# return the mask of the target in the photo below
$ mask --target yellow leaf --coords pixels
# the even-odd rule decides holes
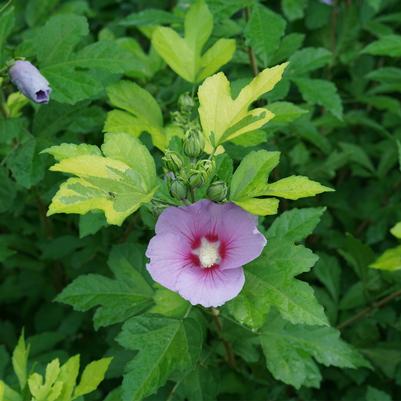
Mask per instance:
[[[268,109],[258,108],[250,111],[248,110],[252,103],[265,93],[273,89],[275,85],[279,82],[288,63],[284,63],[274,67],[265,69],[252,80],[251,83],[243,88],[236,99],[232,99],[230,84],[224,73],[218,73],[206,79],[199,89],[198,94],[200,103],[199,112],[202,128],[210,149],[211,145],[210,136],[213,132],[215,139],[216,145],[221,145],[222,143],[259,128],[275,116]]]
[[[394,235],[396,238],[401,239],[401,222],[399,222],[393,227],[392,227],[390,231],[392,235]]]
[[[250,213],[256,215],[264,216],[269,215],[273,215],[277,213],[279,202],[279,200],[274,198],[267,198],[263,199],[257,198],[249,198],[244,200],[238,201],[233,202]]]

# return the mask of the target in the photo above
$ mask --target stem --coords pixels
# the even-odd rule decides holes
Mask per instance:
[[[228,364],[231,368],[236,369],[236,364],[235,355],[232,348],[231,344],[226,340],[223,337],[222,330],[223,332],[223,327],[219,316],[220,312],[217,308],[212,308],[211,310],[213,318],[218,335],[222,342],[224,346],[226,356],[226,360]]]
[[[399,289],[378,301],[372,303],[372,305],[361,310],[357,313],[348,319],[337,325],[337,329],[343,329],[351,325],[355,322],[363,318],[368,315],[372,312],[382,307],[391,301],[401,296],[401,289]]]
[[[194,188],[190,186],[189,187],[189,192],[192,203],[196,202],[195,201],[195,195]]]
[[[255,76],[259,74],[259,69],[257,65],[257,62],[255,54],[252,48],[253,47],[248,46],[247,49],[247,51],[250,63],[252,67],[253,75]],[[247,7],[244,9],[245,19],[247,21],[249,21],[250,17],[250,11],[249,7]]]
[[[6,105],[4,94],[2,89],[0,89],[0,111],[1,113],[4,117],[6,120],[9,116],[9,114]]]

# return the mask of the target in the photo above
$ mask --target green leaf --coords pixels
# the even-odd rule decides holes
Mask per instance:
[[[178,318],[183,317],[188,309],[189,305],[188,301],[184,300],[178,293],[171,291],[166,288],[160,286],[156,289],[153,300],[155,304],[149,311],[150,313],[159,314],[168,317],[173,317]]]
[[[336,258],[325,254],[319,254],[319,260],[313,271],[317,278],[322,282],[329,292],[334,301],[338,301],[340,292],[341,268]]]
[[[23,401],[23,400],[22,396],[10,387],[4,382],[0,380],[0,401]]]
[[[273,238],[266,246],[262,254],[258,259],[246,266],[245,272],[246,278],[245,285],[239,296],[228,304],[231,312],[237,320],[257,329],[264,321],[270,307],[274,306],[278,309],[283,318],[294,323],[301,323],[311,325],[328,325],[322,306],[316,301],[312,288],[306,283],[293,278],[297,275],[309,271],[318,259],[311,251],[302,246],[297,246],[281,238]]]
[[[0,66],[3,62],[5,57],[4,50],[5,44],[8,37],[11,33],[14,27],[15,21],[15,11],[14,7],[11,2],[6,2],[6,4],[1,6],[0,13]]]
[[[375,169],[369,157],[363,148],[360,146],[355,145],[350,143],[346,143],[342,142],[343,143],[339,143],[340,146],[349,159],[349,160],[354,162],[368,169],[370,171],[374,173]]]
[[[83,238],[89,235],[92,235],[98,232],[102,228],[107,226],[107,222],[104,215],[98,212],[93,212],[85,215],[80,216],[79,221],[79,238]]]
[[[27,366],[29,353],[30,349],[30,345],[26,345],[24,336],[24,332],[23,330],[19,339],[16,347],[13,352],[12,359],[12,363],[14,371],[18,379],[18,381],[21,391],[24,390],[27,383]]]
[[[308,114],[308,111],[297,106],[292,103],[286,102],[276,102],[268,105],[268,109],[274,114],[274,119],[273,117],[272,122],[277,123],[288,123],[293,121],[297,119],[304,114]]]
[[[280,152],[271,152],[264,150],[259,150],[248,153],[237,168],[232,178],[230,190],[230,199],[236,201],[254,197],[255,196],[260,196],[266,185],[270,173],[279,164]]]
[[[285,212],[275,219],[273,223],[269,228],[267,232],[267,238],[279,238],[296,242],[304,239],[311,234],[320,221],[322,215],[327,208],[321,207],[319,208],[312,208],[294,209]]]
[[[8,170],[4,167],[0,166],[0,213],[3,213],[9,210],[12,206],[16,196],[16,191],[15,184],[9,177]]]
[[[345,368],[370,367],[369,363],[353,348],[340,339],[340,333],[332,327],[319,327],[295,325],[286,322],[277,315],[269,314],[269,318],[262,330],[260,340],[266,359],[267,367],[275,378],[293,386],[298,389],[302,386],[318,388],[321,380],[321,375],[316,361],[326,366],[335,366]]]
[[[213,30],[213,16],[210,12],[204,0],[196,0],[191,6],[185,17],[184,26],[185,30],[183,38],[173,29],[166,27],[157,27],[154,31],[152,37],[152,45],[162,58],[170,67],[174,71],[184,79],[193,83],[200,82],[206,77],[212,74],[231,59],[235,51],[235,41],[231,39],[221,39],[214,44],[207,52],[202,55],[202,51]]]
[[[381,270],[395,271],[401,269],[401,245],[394,248],[387,249],[384,253],[377,258],[370,266],[370,267]]]
[[[139,351],[136,357],[128,364],[126,373],[123,382],[123,401],[139,401],[152,394],[167,381],[173,373],[181,373],[192,369],[199,357],[203,338],[201,326],[196,320],[189,318],[181,320],[152,316],[142,316],[132,318],[125,323],[117,340],[125,348]]]
[[[86,366],[83,372],[79,385],[75,388],[73,398],[71,399],[75,399],[83,395],[85,395],[94,391],[104,379],[106,373],[113,358],[104,358],[97,361],[92,362]]]
[[[273,183],[266,185],[263,195],[270,196],[275,196],[295,200],[300,198],[314,196],[323,192],[330,192],[335,190],[324,186],[303,176],[291,176],[282,179]]]
[[[63,290],[56,299],[61,302],[71,305],[75,310],[82,311],[86,311],[96,306],[100,306],[96,312],[95,317],[95,327],[98,328],[123,321],[136,314],[142,311],[151,305],[153,290],[143,277],[143,271],[138,265],[141,258],[141,251],[128,243],[125,245],[113,248],[109,258],[108,263],[115,275],[115,279],[111,279],[97,274],[81,275]]]
[[[134,67],[135,63],[129,52],[110,41],[100,41],[88,45],[74,54],[75,48],[89,32],[87,20],[83,17],[71,14],[61,14],[50,17],[44,26],[37,29],[31,39],[33,48],[38,59],[41,72],[49,81],[53,89],[52,98],[62,103],[74,104],[84,99],[99,95],[103,89],[103,81],[106,82],[111,73],[122,73]],[[93,71],[103,70],[102,76]]]
[[[44,67],[64,61],[69,59],[75,47],[81,40],[85,36],[89,34],[88,24],[85,17],[73,15],[57,15],[50,18],[43,27],[38,30],[34,37],[34,47],[41,66]]]
[[[50,168],[53,171],[58,171],[76,175],[79,178],[70,178],[60,186],[49,207],[48,215],[59,213],[73,213],[84,214],[94,210],[103,210],[109,224],[121,225],[125,218],[137,210],[142,204],[150,201],[157,187],[155,165],[152,157],[146,147],[137,139],[127,134],[106,134],[102,149],[104,156],[85,154],[64,159]]]
[[[302,18],[304,15],[304,10],[306,6],[307,2],[306,0],[282,0],[281,5],[283,12],[287,18],[291,21]]]
[[[394,235],[396,238],[401,239],[401,222],[399,222],[394,226],[392,227],[390,231],[392,235]]]
[[[365,53],[378,56],[401,57],[401,35],[389,34],[391,35],[385,35],[381,37],[377,40],[371,43],[365,47],[361,52]]]
[[[153,9],[149,8],[142,11],[138,13],[133,13],[129,15],[119,22],[119,25],[132,27],[133,26],[145,26],[159,24],[179,23],[181,19],[172,13],[159,9]]]
[[[366,394],[366,401],[392,401],[392,399],[386,392],[382,391],[370,386],[368,386]]]
[[[245,28],[245,37],[255,52],[262,60],[264,65],[266,66],[270,57],[274,51],[278,49],[281,38],[284,34],[286,26],[286,21],[279,15],[262,5],[256,3],[252,9],[251,16]]]
[[[21,142],[10,154],[7,160],[7,166],[11,171],[14,178],[20,185],[26,188],[30,188],[37,183],[43,178],[45,171],[43,159],[38,156],[38,144],[36,138],[29,134],[24,134],[24,137]]]
[[[29,0],[27,4],[25,11],[25,18],[29,26],[32,27],[36,25],[41,22],[45,21],[52,12],[59,2],[59,0]]]
[[[325,80],[304,78],[296,78],[294,81],[298,87],[305,101],[311,104],[317,104],[324,107],[338,119],[342,119],[343,111],[341,99],[338,94],[336,86],[331,82]]]
[[[213,28],[213,17],[206,3],[202,0],[196,0],[190,8],[185,17],[184,25],[185,35],[185,39],[190,48],[195,50],[195,54],[200,54],[203,47],[206,43],[212,32]]]
[[[328,50],[324,48],[314,48],[304,48],[296,52],[290,57],[289,61],[288,76],[296,78],[302,75],[310,72],[320,68],[326,65],[330,62],[332,57],[332,53]]]
[[[127,81],[120,81],[107,88],[107,93],[110,101],[113,106],[126,111],[131,114],[127,114],[115,109],[112,113],[119,113],[118,115],[110,117],[106,123],[106,128],[110,132],[128,132],[123,128],[133,126],[132,130],[130,129],[128,133],[137,136],[144,131],[149,132],[155,145],[163,150],[167,146],[166,139],[163,127],[163,119],[161,110],[158,104],[154,98],[150,93],[133,82]],[[124,123],[119,119],[123,118]]]

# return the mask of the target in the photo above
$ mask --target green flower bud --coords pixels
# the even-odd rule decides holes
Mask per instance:
[[[178,106],[180,110],[186,111],[195,107],[195,103],[192,97],[187,93],[181,95],[178,100]]]
[[[182,200],[187,198],[188,190],[187,186],[182,181],[176,180],[172,182],[170,190],[171,195],[175,198],[179,200]]]
[[[189,182],[190,186],[194,188],[198,188],[202,186],[205,182],[204,174],[203,174],[200,172],[193,172],[189,177]]]
[[[184,152],[188,157],[193,158],[197,158],[202,152],[205,146],[205,142],[202,134],[199,129],[190,128],[186,133],[183,143],[183,148]]]
[[[215,164],[214,160],[204,159],[206,160],[201,160],[196,163],[196,165],[195,169],[200,172],[201,172],[203,176],[205,181],[212,177],[213,172],[214,173],[216,165]]]
[[[209,199],[216,202],[220,202],[224,200],[227,196],[228,191],[228,187],[224,181],[214,181],[209,187],[207,191],[207,195]]]
[[[173,151],[167,150],[164,157],[163,158],[166,168],[170,171],[177,173],[182,169],[183,163],[182,159],[179,154]]]

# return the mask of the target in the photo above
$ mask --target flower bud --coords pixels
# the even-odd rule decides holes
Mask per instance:
[[[224,200],[227,196],[228,190],[226,183],[223,181],[214,181],[209,187],[207,191],[207,195],[209,199],[216,202],[220,202]]]
[[[9,70],[9,75],[11,80],[24,95],[36,103],[48,103],[51,90],[49,83],[42,75],[36,67],[27,61],[16,61]]]
[[[214,160],[204,159],[206,160],[201,160],[196,163],[196,170],[202,173],[205,181],[206,181],[211,177],[214,172],[215,168],[215,164]]]
[[[187,111],[195,107],[195,103],[192,97],[187,93],[186,93],[182,95],[181,95],[178,100],[178,105],[179,109],[183,111]]]
[[[186,199],[188,192],[188,188],[182,181],[176,180],[172,182],[170,190],[171,195],[175,198],[179,200],[181,200]]]
[[[188,157],[193,158],[197,158],[202,152],[204,148],[205,142],[202,134],[199,129],[192,128],[187,131],[183,142],[183,148],[184,152]]]
[[[181,169],[183,165],[183,163],[182,159],[179,154],[173,151],[167,150],[163,159],[167,169],[172,172],[174,173],[178,173]]]
[[[202,186],[205,182],[204,174],[203,174],[200,172],[194,172],[189,176],[189,180],[188,180],[191,187],[196,188],[198,188]]]

